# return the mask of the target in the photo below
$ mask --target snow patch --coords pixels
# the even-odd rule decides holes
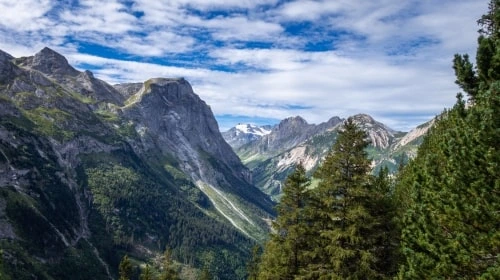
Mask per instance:
[[[262,127],[259,127],[255,125],[251,124],[241,124],[241,123],[235,126],[236,130],[242,133],[248,134],[252,134],[260,136],[264,136],[270,134],[271,132],[271,130],[266,129]]]

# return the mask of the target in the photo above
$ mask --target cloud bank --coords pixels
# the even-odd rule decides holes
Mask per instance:
[[[468,0],[418,1],[377,0],[371,1],[352,0],[322,1],[235,0],[109,1],[85,0],[75,1],[24,0],[18,1],[0,1],[0,10],[4,11],[0,27],[0,49],[16,56],[32,55],[47,45],[62,53],[79,69],[90,69],[98,77],[111,83],[140,82],[152,77],[184,77],[190,81],[194,89],[211,107],[223,131],[240,122],[250,122],[258,124],[275,123],[286,117],[300,115],[312,123],[324,122],[333,116],[345,117],[358,113],[367,113],[396,129],[408,130],[426,121],[454,103],[455,95],[459,90],[455,83],[451,63],[454,53],[468,53],[474,57],[478,25],[476,21],[487,9],[487,1]]]

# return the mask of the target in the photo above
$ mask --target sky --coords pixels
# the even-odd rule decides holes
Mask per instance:
[[[474,58],[478,33],[477,19],[488,10],[488,0],[301,0],[292,1],[274,0],[174,0],[164,1],[138,0],[130,1],[64,0],[60,1],[40,0],[0,0],[0,49],[16,57],[33,55],[47,46],[61,53],[79,70],[90,70],[97,77],[109,83],[141,82],[154,77],[183,77],[189,81],[195,91],[211,108],[219,124],[220,130],[224,131],[239,123],[274,124],[287,117],[300,115],[310,123],[321,123],[336,115],[343,118],[360,113],[366,113],[396,130],[407,131],[427,121],[454,104],[458,90],[451,65],[454,53],[468,53]]]

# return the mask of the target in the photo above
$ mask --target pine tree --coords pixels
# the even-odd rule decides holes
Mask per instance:
[[[394,191],[395,180],[390,176],[388,167],[384,167],[379,171],[378,175],[373,177],[372,186],[374,190],[371,202],[368,206],[375,220],[377,221],[371,233],[375,241],[374,245],[377,249],[374,251],[378,260],[376,270],[387,276],[393,276],[397,273],[399,257],[398,250],[400,230],[397,226],[395,196]]]
[[[197,278],[200,280],[212,280],[213,278],[210,272],[208,267],[206,266],[204,266],[204,267],[200,273],[199,277]]]
[[[478,89],[478,81],[473,65],[469,60],[469,56],[467,54],[461,55],[456,54],[454,58],[454,63],[453,68],[455,71],[457,78],[456,83],[466,92],[473,98],[477,95]]]
[[[402,229],[401,239],[403,259],[399,272],[399,279],[439,278],[444,279],[500,279],[500,197],[500,150],[500,140],[498,136],[500,131],[500,58],[500,10],[500,0],[490,1],[490,10],[479,22],[482,26],[476,61],[477,74],[470,74],[470,66],[463,69],[455,67],[458,81],[463,77],[472,75],[478,82],[470,91],[462,87],[472,101],[472,105],[467,107],[460,93],[455,106],[442,114],[423,142],[415,159],[403,170],[395,193],[400,194],[402,210],[400,217]]]
[[[122,259],[119,265],[119,280],[130,280],[132,276],[132,272],[133,268],[131,263],[128,257],[128,255],[125,255]]]
[[[171,254],[171,250],[167,247],[164,253],[163,266],[163,270],[161,274],[159,279],[162,280],[178,280],[180,279],[177,272],[174,268],[173,266],[173,262]]]
[[[9,280],[10,278],[5,271],[3,259],[4,257],[3,251],[0,248],[0,279],[5,280]]]
[[[281,248],[279,243],[272,236],[270,240],[265,245],[263,253],[261,257],[261,261],[259,265],[259,270],[257,279],[261,280],[284,279],[288,279],[284,277],[289,277],[287,270],[286,272],[287,266],[286,261],[287,257]]]
[[[310,237],[306,210],[309,198],[309,192],[307,188],[310,182],[303,166],[299,164],[293,173],[289,176],[285,182],[283,190],[283,195],[277,207],[277,218],[273,225],[274,232],[271,236],[271,239],[266,246],[263,254],[259,272],[259,279],[292,279],[301,274],[307,265],[306,249],[308,248],[308,238]]]
[[[378,221],[374,215],[374,199],[376,190],[372,185],[372,177],[370,173],[370,162],[365,151],[368,144],[366,134],[349,118],[345,123],[332,149],[315,175],[321,181],[315,191],[316,202],[313,211],[316,215],[314,229],[319,232],[320,237],[311,254],[316,260],[310,265],[308,277],[314,279],[376,279],[382,277],[377,268],[377,242],[379,241],[377,229]]]
[[[257,280],[258,274],[258,269],[260,261],[261,249],[262,248],[258,245],[254,245],[252,249],[252,253],[251,258],[247,264],[248,280]]]
[[[146,264],[146,265],[142,272],[141,271],[140,280],[153,280],[154,278],[153,273],[150,268],[149,264]]]

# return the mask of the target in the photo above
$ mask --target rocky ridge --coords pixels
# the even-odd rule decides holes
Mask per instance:
[[[231,251],[231,261],[224,254],[217,257],[230,268],[243,258],[255,240],[261,241],[267,233],[266,219],[273,215],[273,202],[252,185],[250,173],[223,139],[210,109],[193,91],[188,82],[182,79],[155,78],[145,82],[112,86],[97,78],[89,71],[80,72],[71,66],[63,56],[47,47],[32,57],[15,58],[0,50],[0,244],[12,268],[7,271],[16,278],[45,278],[39,275],[49,275],[58,279],[74,268],[97,280],[116,277],[118,252],[131,254],[143,260],[162,252],[167,245],[173,249],[177,259],[189,266],[199,264],[198,256]],[[238,279],[235,268],[220,273],[221,279]],[[87,267],[75,267],[79,262]]]
[[[338,117],[333,117],[327,122],[317,125],[309,124],[300,117],[293,117],[284,120],[274,127],[270,134],[241,146],[232,146],[243,162],[250,168],[255,184],[263,191],[275,199],[279,199],[282,185],[289,173],[293,171],[296,164],[301,163],[309,173],[313,173],[335,142],[339,130],[344,120]],[[366,131],[371,144],[367,151],[372,159],[372,165],[375,172],[383,166],[387,166],[391,171],[395,171],[398,166],[414,156],[423,136],[431,126],[432,122],[422,125],[408,133],[398,132],[375,120],[371,116],[364,114],[351,116],[361,128]]]

